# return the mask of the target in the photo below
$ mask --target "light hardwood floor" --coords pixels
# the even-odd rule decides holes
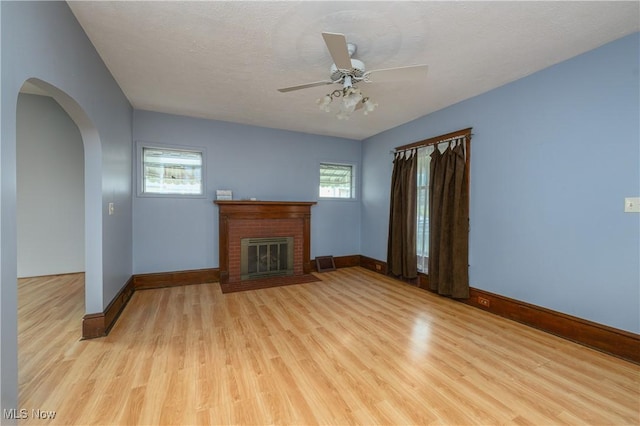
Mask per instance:
[[[318,275],[321,282],[222,295],[217,283],[136,292],[108,337],[80,342],[80,323],[84,312],[83,275],[76,275],[19,280],[19,358],[20,408],[57,412],[54,420],[25,419],[19,424],[253,424],[623,424],[640,424],[640,366],[630,363],[359,268],[348,268]]]

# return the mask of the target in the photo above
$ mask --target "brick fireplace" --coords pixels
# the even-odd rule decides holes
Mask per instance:
[[[316,202],[246,201],[215,201],[219,208],[219,257],[220,283],[223,292],[237,291],[314,281],[317,279],[311,275],[310,250],[310,233],[311,207]],[[242,271],[243,239],[283,238],[292,240],[292,264],[288,273],[282,276],[251,278],[243,277]]]

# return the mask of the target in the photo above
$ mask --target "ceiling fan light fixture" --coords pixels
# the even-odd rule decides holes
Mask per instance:
[[[364,113],[362,114],[367,115],[371,112],[373,112],[378,105],[378,104],[370,100],[371,99],[367,97],[363,99]]]
[[[369,97],[365,97],[357,87],[350,85],[345,85],[342,90],[336,90],[316,100],[316,102],[321,110],[327,112],[331,112],[330,105],[335,98],[342,98],[342,102],[340,102],[339,110],[336,116],[339,120],[348,119],[355,110],[360,108],[364,108],[364,115],[367,115],[375,109],[379,105],[372,102]]]
[[[363,97],[359,89],[352,86],[351,87],[345,88],[343,94],[343,99],[342,108],[350,113],[354,111],[358,103],[362,101]]]
[[[316,102],[318,105],[320,110],[327,112],[331,112],[329,106],[332,101],[332,98],[330,94],[328,94],[323,97],[316,100]]]

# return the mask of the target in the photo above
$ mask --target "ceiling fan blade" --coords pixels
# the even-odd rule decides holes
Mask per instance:
[[[424,78],[427,75],[428,65],[414,65],[412,66],[398,67],[392,68],[373,70],[367,72],[368,81],[375,83],[382,82],[389,82],[401,80],[407,80]]]
[[[350,57],[345,36],[343,34],[335,33],[327,33],[323,32],[322,34],[330,54],[334,62],[338,69],[344,69],[351,70],[352,66]]]
[[[284,92],[282,93],[298,90],[314,87],[331,84],[335,83],[334,82],[330,80],[323,80],[325,81],[321,81],[310,83],[294,86],[278,89],[279,92]]]

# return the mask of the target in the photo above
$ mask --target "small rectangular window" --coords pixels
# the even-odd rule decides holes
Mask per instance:
[[[172,149],[152,147],[142,147],[142,194],[172,195],[203,195],[204,191],[202,175],[203,161],[203,154],[199,151]]]
[[[348,199],[355,198],[355,190],[354,165],[344,164],[320,163],[320,173],[319,196],[322,198],[339,198]]]

